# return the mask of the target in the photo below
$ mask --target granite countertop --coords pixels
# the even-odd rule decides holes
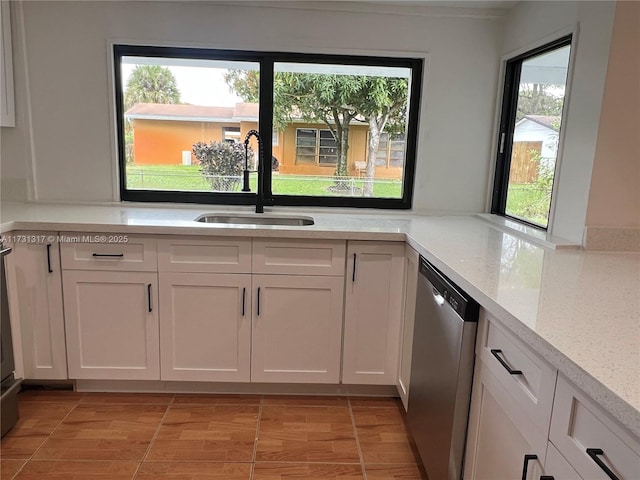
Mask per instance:
[[[193,220],[202,213],[234,210],[222,207],[144,207],[29,204],[3,204],[0,219],[0,231],[27,230],[203,235],[405,241],[440,269],[493,315],[636,435],[640,437],[640,254],[588,252],[577,249],[543,247],[544,241],[526,239],[521,232],[509,232],[478,216],[422,216],[399,213],[361,214],[352,212],[318,213],[296,209],[294,214],[284,210],[277,215],[307,215],[315,217],[315,225],[303,227],[218,225],[197,223]]]

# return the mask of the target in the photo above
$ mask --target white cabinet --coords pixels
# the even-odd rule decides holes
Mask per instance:
[[[399,364],[397,386],[400,397],[406,410],[408,407],[408,399],[409,391],[414,327],[415,317],[417,286],[419,267],[419,253],[407,245],[405,248],[405,276],[404,289],[405,295],[404,299],[403,318],[400,347]]]
[[[617,478],[625,480],[640,479],[640,441],[629,434],[592,401],[561,375],[558,380],[550,431],[550,440],[584,479],[600,479]]]
[[[530,480],[538,480],[542,473],[547,445],[546,431],[541,433],[526,414],[526,409],[518,403],[492,372],[480,359],[476,364],[469,424],[464,478],[470,480],[511,480],[523,478]],[[527,475],[523,476],[526,468]]]
[[[403,298],[404,262],[404,242],[348,242],[345,306],[345,315],[342,382],[346,384],[369,384],[396,385],[398,373],[398,361]]]
[[[312,383],[338,383],[340,374],[340,359],[344,278],[340,276],[309,276],[253,275],[253,286],[252,371],[251,382]]]
[[[21,231],[8,234],[7,238],[15,241],[6,243],[13,248],[13,252],[6,257],[8,282],[11,299],[11,312],[20,328],[20,334],[13,334],[17,338],[21,337],[22,354],[25,379],[54,380],[67,379],[67,366],[59,248],[56,237],[49,232],[27,232]]]
[[[157,279],[156,272],[126,272],[69,270],[63,272],[65,317],[68,351],[69,377],[75,379],[148,380],[160,379]]]
[[[14,90],[13,71],[12,50],[11,33],[10,10],[10,2],[3,0],[0,4],[0,102],[0,127],[11,127],[15,126],[15,113]]]
[[[180,273],[160,272],[160,288],[161,380],[248,382],[250,378],[251,318],[251,274],[242,274]]]
[[[551,477],[556,480],[583,480],[564,457],[560,453],[550,441],[547,446],[547,452],[545,461],[544,472],[546,476]]]

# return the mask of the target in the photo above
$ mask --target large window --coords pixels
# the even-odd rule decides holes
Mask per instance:
[[[492,212],[510,217],[528,224],[547,229],[559,149],[560,132],[564,102],[567,90],[567,82],[571,45],[571,35],[509,60],[506,65],[505,78],[492,206]]]
[[[121,194],[122,200],[241,204],[254,204],[257,187],[257,168],[263,171],[263,189],[266,205],[312,205],[390,208],[410,208],[415,164],[416,133],[423,60],[414,59],[233,51],[116,45],[114,49]],[[250,193],[241,190],[244,168],[250,169]],[[251,129],[260,132],[260,144],[252,136],[245,151],[244,141]]]

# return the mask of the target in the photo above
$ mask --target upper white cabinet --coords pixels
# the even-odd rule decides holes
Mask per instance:
[[[347,259],[343,360],[343,384],[367,384],[396,385],[398,372],[398,361],[402,312],[405,253],[404,243],[388,242],[348,242]]]
[[[411,364],[416,304],[417,289],[419,266],[419,253],[407,245],[405,248],[405,281],[404,289],[405,293],[401,337],[398,376],[397,386],[400,397],[406,410],[408,407],[408,399],[410,383]]]
[[[59,248],[56,237],[49,232],[20,232],[11,232],[6,238],[17,240],[6,245],[13,247],[13,252],[6,257],[12,316],[16,316],[20,327],[25,379],[54,380],[67,378],[67,369],[60,261]]]
[[[14,91],[13,68],[11,30],[10,5],[10,1],[2,1],[0,4],[0,24],[1,28],[0,37],[0,127],[11,127],[15,126],[15,110]]]

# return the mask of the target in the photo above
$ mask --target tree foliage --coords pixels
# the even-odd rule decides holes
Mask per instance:
[[[211,141],[210,143],[197,142],[193,145],[192,150],[194,156],[198,159],[202,173],[210,184],[213,191],[235,191],[239,186],[244,165],[246,152],[244,145],[240,143],[222,142]],[[251,158],[253,154],[250,148],[247,155]]]
[[[374,164],[381,132],[398,133],[404,131],[408,92],[408,80],[404,78],[378,77],[369,76],[275,72],[274,77],[274,127],[281,131],[296,119],[311,123],[324,123],[332,133],[338,147],[338,160],[335,176],[347,176],[347,161],[349,130],[352,120],[359,120],[369,124],[370,131],[367,160],[366,177],[371,180],[374,173]],[[259,95],[259,72],[234,70],[227,73],[225,80],[230,87],[246,101],[257,102]],[[365,182],[365,195],[370,196],[372,192],[372,182]]]
[[[156,65],[138,65],[133,71],[127,83],[124,96],[124,107],[126,111],[138,103],[150,103],[173,104],[180,103],[180,93],[178,89],[175,77],[168,68]]]
[[[561,116],[564,102],[564,95],[559,96],[552,93],[551,90],[555,88],[560,88],[560,86],[537,84],[520,84],[516,117],[517,121],[521,119],[526,115]]]

